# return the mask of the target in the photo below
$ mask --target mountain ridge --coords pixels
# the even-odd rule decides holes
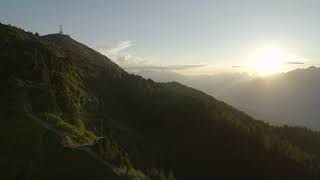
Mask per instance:
[[[253,115],[256,114],[256,118],[271,122],[275,124],[286,124],[300,126],[306,126],[313,129],[318,130],[320,126],[318,119],[319,114],[317,108],[319,105],[319,99],[318,92],[320,88],[318,81],[320,74],[320,69],[314,66],[312,66],[306,69],[300,69],[277,75],[273,77],[262,79],[253,80],[234,86],[233,89],[226,89],[224,93],[220,97],[229,103]]]
[[[7,42],[1,45],[0,56],[2,65],[0,69],[0,79],[3,86],[0,91],[3,95],[0,102],[1,107],[0,116],[5,126],[0,126],[0,137],[21,138],[13,136],[12,130],[26,137],[27,142],[2,140],[4,147],[1,154],[8,154],[6,150],[12,148],[8,156],[1,158],[10,166],[1,166],[7,170],[0,177],[11,180],[18,172],[31,173],[35,179],[65,179],[89,179],[97,169],[86,166],[80,167],[73,164],[60,170],[59,164],[63,164],[71,155],[62,153],[60,159],[53,160],[58,155],[54,150],[65,149],[69,152],[68,147],[62,148],[65,140],[57,138],[53,141],[47,141],[47,148],[54,144],[53,153],[38,147],[37,138],[44,138],[41,127],[35,132],[24,116],[25,105],[37,117],[63,132],[72,140],[80,144],[92,143],[91,150],[100,157],[118,167],[131,179],[142,179],[146,177],[153,179],[245,179],[318,179],[319,167],[317,145],[308,147],[299,141],[300,136],[293,136],[282,129],[278,129],[256,120],[244,113],[204,93],[176,82],[166,83],[158,83],[126,72],[106,57],[67,37],[55,39],[57,35],[40,37],[9,26],[0,25],[0,40]],[[95,179],[118,178],[115,174],[98,174]],[[318,137],[311,131],[304,132],[312,138]],[[81,156],[76,157],[80,165],[85,162]],[[56,169],[50,170],[46,164],[56,165]],[[68,169],[78,173],[76,177],[68,173]],[[34,168],[25,168],[31,160]],[[12,158],[18,166],[11,165]],[[22,158],[14,159],[17,154]],[[98,137],[105,137],[101,141]]]

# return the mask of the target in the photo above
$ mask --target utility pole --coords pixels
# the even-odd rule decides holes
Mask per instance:
[[[98,155],[100,155],[100,159],[102,160],[103,146],[102,142],[103,144],[103,137],[102,139],[103,135],[103,122],[101,118],[100,123],[100,138],[97,140],[101,142],[98,142],[100,147],[99,146],[100,150],[100,154]]]
[[[103,122],[101,118],[100,123],[100,137],[103,137]]]

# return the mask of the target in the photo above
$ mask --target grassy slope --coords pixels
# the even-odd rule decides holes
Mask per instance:
[[[114,180],[121,179],[109,168],[100,163],[85,152],[80,150],[63,147],[60,142],[60,137],[43,127],[34,120],[22,115],[6,117],[1,117],[0,135],[1,149],[0,147],[1,160],[0,167],[1,171],[0,178],[5,179],[53,179],[76,179],[80,180],[93,179],[107,179]]]

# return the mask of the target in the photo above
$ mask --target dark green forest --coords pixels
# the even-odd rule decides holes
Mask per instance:
[[[116,179],[191,180],[201,179],[276,180],[305,180],[320,179],[320,134],[303,127],[275,127],[255,119],[219,100],[206,94],[176,82],[158,83],[127,72],[114,63],[107,57],[63,34],[53,34],[42,36],[8,25],[0,24],[0,93],[2,94],[0,104],[0,179],[89,179]]]

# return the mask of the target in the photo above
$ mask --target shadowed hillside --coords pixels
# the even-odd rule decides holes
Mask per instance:
[[[6,25],[0,25],[0,54],[1,64],[0,69],[1,95],[1,122],[4,126],[0,125],[1,148],[0,158],[6,160],[1,162],[2,172],[0,178],[9,179],[21,179],[20,177],[32,179],[168,179],[228,179],[259,180],[280,179],[303,180],[319,178],[318,141],[311,145],[307,141],[319,139],[319,134],[307,130],[297,135],[291,131],[300,131],[290,127],[276,128],[254,119],[242,112],[204,93],[175,82],[167,83],[157,83],[126,72],[106,57],[62,34],[56,34],[40,37]]]

